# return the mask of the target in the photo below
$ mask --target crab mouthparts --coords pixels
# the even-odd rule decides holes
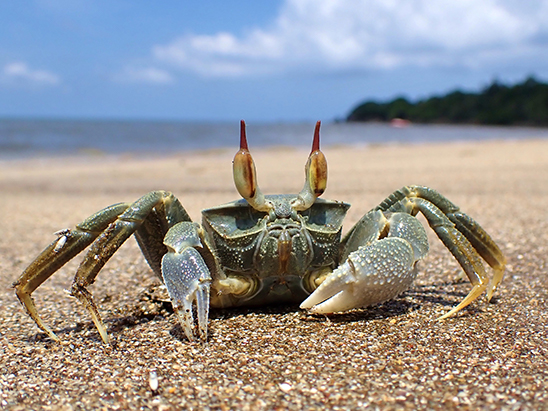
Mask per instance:
[[[278,239],[278,247],[279,267],[280,273],[286,273],[287,271],[289,259],[291,253],[292,245],[292,239],[288,231],[285,228],[280,235]]]
[[[279,274],[288,274],[289,261],[293,247],[293,238],[301,232],[302,227],[297,223],[293,222],[280,223],[273,224],[269,227],[267,236],[265,238],[273,239],[277,241],[277,246],[278,262],[279,266],[278,271]]]

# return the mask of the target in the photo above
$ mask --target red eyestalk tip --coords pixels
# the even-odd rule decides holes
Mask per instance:
[[[246,136],[246,125],[244,120],[241,120],[240,125],[240,150],[244,150],[248,151],[248,146]]]
[[[320,150],[320,129],[321,121],[317,121],[315,128],[312,147],[311,153],[315,152]]]

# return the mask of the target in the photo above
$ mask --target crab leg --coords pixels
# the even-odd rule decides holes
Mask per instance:
[[[168,227],[186,219],[191,220],[180,203],[171,193],[163,191],[154,191],[145,195],[132,204],[94,241],[80,265],[75,276],[71,289],[71,295],[79,299],[91,315],[94,323],[100,334],[103,341],[108,344],[109,338],[105,327],[90,293],[86,287],[94,282],[98,273],[110,258],[129,237],[134,234],[155,208],[164,216]]]
[[[506,260],[502,252],[486,231],[473,219],[460,211],[459,207],[437,192],[427,187],[415,186],[407,186],[395,192],[376,208],[385,211],[398,211],[404,209],[414,215],[419,211],[423,213],[431,226],[462,266],[474,286],[478,284],[478,276],[473,273],[474,269],[470,268],[470,264],[474,267],[482,265],[480,260],[476,263],[478,253],[494,270],[493,278],[487,285],[487,299],[490,300],[496,288],[501,281],[504,273]],[[480,277],[487,275],[482,267],[478,273]],[[476,298],[480,295],[483,290],[476,289]],[[457,312],[453,310],[442,318],[444,318]],[[467,297],[464,301],[472,302]],[[459,305],[459,309],[465,307]],[[469,296],[473,293],[474,288]]]
[[[490,236],[474,219],[460,211],[459,207],[434,190],[427,187],[417,186],[407,186],[395,192],[376,208],[385,211],[392,210],[393,206],[404,198],[409,198],[413,197],[422,198],[436,206],[441,212],[445,214],[456,227],[468,240],[485,261],[495,270],[497,275],[501,277],[497,283],[501,281],[506,261],[502,252]]]
[[[71,288],[71,294],[79,299],[90,313],[95,324],[104,342],[108,344],[108,335],[91,295],[85,286],[93,283],[98,272],[127,238],[137,230],[139,244],[144,250],[145,257],[155,272],[159,274],[159,262],[162,258],[156,254],[168,251],[162,244],[163,249],[157,246],[159,241],[149,238],[155,235],[161,235],[161,240],[168,228],[181,221],[190,219],[178,200],[170,192],[156,191],[147,194],[134,203],[120,203],[106,208],[94,214],[79,224],[72,230],[65,230],[59,233],[59,238],[47,247],[30,265],[13,285],[20,301],[39,327],[54,340],[60,340],[53,331],[40,319],[30,294],[67,262],[87,247],[92,244],[78,270]]]
[[[34,260],[13,285],[17,296],[27,312],[40,328],[51,338],[57,341],[60,340],[55,334],[41,319],[31,296],[32,292],[65,264],[94,241],[107,226],[118,218],[118,216],[126,210],[129,204],[119,203],[106,208],[94,214],[79,224],[72,230],[64,230],[59,233],[59,237],[52,243]]]
[[[405,211],[415,216],[419,211],[425,216],[429,224],[444,244],[457,260],[467,275],[473,286],[468,295],[455,307],[439,319],[444,319],[453,315],[472,302],[487,289],[487,299],[490,300],[494,291],[502,279],[505,266],[505,258],[498,246],[481,226],[470,217],[460,211],[458,207],[443,196],[430,188],[418,186],[407,186],[395,192],[376,208],[388,212]],[[493,278],[489,281],[480,257],[484,259],[494,270]]]
[[[440,318],[441,319],[449,317],[468,305],[481,295],[487,288],[489,283],[489,279],[486,272],[479,255],[461,232],[455,228],[448,218],[442,213],[431,203],[419,198],[415,198],[408,200],[413,204],[424,214],[429,224],[434,230],[440,239],[457,260],[467,275],[473,286],[468,295],[454,308]]]

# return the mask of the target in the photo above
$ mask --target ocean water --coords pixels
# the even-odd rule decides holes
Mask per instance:
[[[51,156],[60,156],[90,153],[150,155],[154,156],[183,151],[219,148],[237,148],[239,141],[239,122],[179,122],[157,121],[115,121],[23,119],[0,119],[0,159],[12,159]],[[470,140],[548,138],[548,129],[544,128],[469,126],[439,125],[412,125],[400,128],[387,124],[365,123],[337,123],[323,122],[321,130],[321,145],[357,145],[399,143],[413,143]],[[287,146],[309,147],[311,143],[315,123],[247,123],[247,136],[250,147]]]

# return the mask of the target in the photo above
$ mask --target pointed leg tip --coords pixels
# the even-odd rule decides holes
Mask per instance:
[[[103,343],[104,344],[108,346],[109,346],[111,341],[109,336],[105,328],[102,323],[99,326],[97,323],[95,324],[98,331],[101,339]]]
[[[501,268],[495,269],[493,277],[488,285],[486,298],[488,302],[490,302],[498,286],[501,282],[503,278],[504,274],[505,267],[503,265]]]
[[[63,344],[62,340],[54,333],[51,331],[46,333],[50,339],[51,338],[55,343],[62,344]]]
[[[487,302],[490,302],[493,296],[495,291],[495,287],[491,287],[487,290],[486,297]]]
[[[453,310],[449,311],[448,313],[444,314],[441,316],[437,318],[436,317],[436,321],[442,321],[452,316],[454,313],[452,312]]]
[[[40,330],[41,330],[52,340],[57,343],[61,344],[62,342],[60,338],[46,325],[40,319],[36,320],[35,320]]]

